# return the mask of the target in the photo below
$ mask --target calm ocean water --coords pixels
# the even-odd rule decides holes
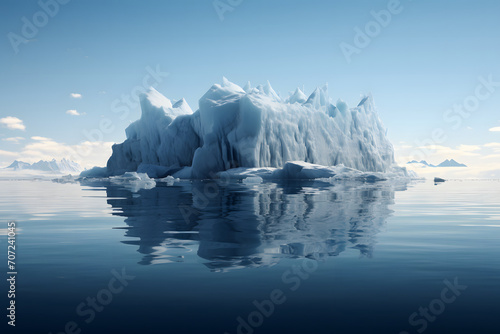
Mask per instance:
[[[5,263],[7,256],[6,222],[17,221],[16,328],[10,328],[4,315],[4,328],[13,333],[381,333],[498,333],[500,306],[500,181],[457,181],[437,185],[427,182],[410,184],[297,182],[256,184],[199,182],[183,182],[170,186],[159,184],[156,188],[134,192],[115,186],[99,184],[61,184],[44,181],[0,181],[1,247]],[[6,293],[8,289],[4,279],[2,288]],[[5,307],[8,298],[2,293]]]

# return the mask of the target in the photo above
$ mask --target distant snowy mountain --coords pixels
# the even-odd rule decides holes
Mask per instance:
[[[420,164],[422,168],[423,167],[437,167],[434,165],[430,164],[424,160],[422,160],[419,162],[415,160],[413,160],[407,163],[408,164]]]
[[[28,163],[22,162],[23,161],[18,161],[16,160],[9,166],[5,168],[11,168],[15,170],[19,170],[28,169],[32,166]]]
[[[79,173],[83,171],[81,167],[78,163],[64,159],[57,161],[54,159],[50,161],[45,161],[41,160],[35,163],[31,164],[21,161],[16,160],[10,165],[5,169],[10,169],[15,171],[26,170],[34,170],[47,172],[64,173]]]
[[[468,167],[464,164],[459,163],[453,159],[449,160],[447,159],[438,165],[437,167]]]
[[[425,168],[426,167],[467,167],[467,165],[459,163],[453,159],[449,160],[447,159],[436,166],[436,165],[430,164],[424,160],[419,161],[413,160],[407,163],[407,164],[411,164],[416,166],[419,167]]]

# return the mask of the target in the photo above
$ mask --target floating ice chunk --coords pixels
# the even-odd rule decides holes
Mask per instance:
[[[75,183],[76,181],[74,177],[70,174],[63,176],[59,178],[52,179],[52,182],[59,183]]]
[[[257,168],[247,168],[242,167],[236,168],[220,172],[215,175],[222,180],[243,180],[250,177],[257,177],[268,180],[275,178],[276,175],[274,174],[277,170],[281,170],[281,169],[269,167]]]
[[[249,176],[251,177],[247,177],[241,181],[245,184],[259,184],[263,182],[263,179],[261,177],[255,176]]]
[[[306,163],[301,161],[295,161],[291,162],[287,162],[284,167],[282,171],[282,178],[287,179],[308,179],[327,178],[332,177],[336,175],[335,169],[324,166]]]
[[[158,182],[166,183],[169,187],[170,186],[174,185],[175,182],[179,182],[180,180],[179,178],[175,178],[169,175],[169,176],[166,177],[158,180]]]
[[[125,187],[133,192],[137,192],[141,189],[150,189],[155,188],[156,184],[155,180],[149,178],[147,174],[143,173],[131,172],[127,172],[122,175],[110,177],[111,183]]]

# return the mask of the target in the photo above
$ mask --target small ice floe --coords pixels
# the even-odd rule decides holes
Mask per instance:
[[[133,192],[136,192],[142,189],[150,189],[155,188],[156,184],[155,180],[149,178],[147,174],[143,173],[131,172],[126,172],[124,175],[110,177],[110,182],[117,185],[120,185]]]
[[[52,182],[57,183],[75,183],[76,181],[74,177],[70,174],[63,176],[59,178],[52,179]]]
[[[259,184],[263,182],[263,179],[261,177],[257,176],[249,176],[251,177],[247,177],[241,181],[245,184],[250,184],[248,185],[255,184]]]
[[[178,178],[174,178],[174,177],[169,175],[169,176],[160,179],[156,182],[166,183],[168,187],[174,185],[175,182],[179,182],[181,180]]]
[[[436,184],[446,182],[446,180],[438,177],[435,177],[434,179],[434,183]]]

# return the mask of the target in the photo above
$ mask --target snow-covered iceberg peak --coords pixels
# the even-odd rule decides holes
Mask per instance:
[[[174,103],[153,89],[141,97],[142,117],[127,128],[127,141],[113,146],[113,154],[107,164],[108,175],[119,175],[125,172],[146,171],[160,177],[173,174],[177,177],[190,178],[201,178],[212,177],[218,172],[240,167],[283,167],[288,161],[299,161],[326,166],[342,165],[362,171],[386,172],[394,166],[393,147],[385,135],[386,131],[376,112],[372,96],[365,96],[355,108],[349,109],[346,103],[340,100],[334,105],[329,96],[327,85],[316,89],[308,98],[299,88],[286,99],[282,99],[272,88],[269,82],[252,89],[249,82],[244,89],[224,78],[221,84],[214,84],[199,101],[199,109],[193,113],[184,99]]]
[[[307,100],[307,96],[299,89],[301,88],[296,88],[295,92],[289,96],[288,103],[292,104],[297,103],[302,104],[306,102]]]
[[[266,85],[263,86],[264,93],[272,98],[276,101],[280,102],[281,100],[281,99],[277,93],[274,90],[271,85],[269,81],[267,81]]]
[[[148,91],[145,93],[141,95],[141,101],[147,101],[150,105],[155,107],[158,108],[166,108],[164,109],[172,108],[172,104],[170,100],[160,93],[154,88],[150,87]]]
[[[193,112],[185,100],[186,99],[182,99],[173,104],[171,100],[170,100],[160,93],[154,88],[150,87],[148,91],[140,96],[140,100],[143,118],[154,117],[160,117],[164,115],[169,117],[173,119],[178,116],[188,114],[192,114]]]
[[[320,109],[325,107],[327,108],[330,104],[330,100],[328,92],[328,84],[325,84],[325,86],[321,88],[316,88],[313,92],[309,97],[305,103],[311,106],[316,109]]]

